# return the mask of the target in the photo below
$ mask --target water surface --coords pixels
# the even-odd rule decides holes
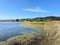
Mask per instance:
[[[24,23],[22,22],[0,22],[0,41],[3,41],[11,37],[19,35],[23,35],[25,33],[38,32],[36,29],[34,29],[26,27],[20,25]]]

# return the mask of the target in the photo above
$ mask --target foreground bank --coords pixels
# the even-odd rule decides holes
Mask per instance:
[[[42,42],[43,44],[42,45],[60,45],[60,21],[50,21],[50,22],[30,22],[26,24],[23,24],[23,26],[26,26],[26,27],[36,28],[39,29],[43,31],[42,35],[44,37]],[[41,42],[41,41],[40,41]],[[41,44],[40,45],[41,45]]]

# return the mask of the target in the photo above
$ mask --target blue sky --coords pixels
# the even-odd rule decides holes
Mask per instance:
[[[28,18],[38,17],[51,16],[60,16],[60,0],[0,0],[0,19],[15,19]]]

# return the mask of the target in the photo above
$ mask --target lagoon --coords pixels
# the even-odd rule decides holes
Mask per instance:
[[[23,22],[0,22],[0,41],[2,41],[6,40],[11,37],[20,35],[24,35],[25,33],[38,32],[39,32],[39,30],[32,28],[22,26],[20,25],[25,23]]]

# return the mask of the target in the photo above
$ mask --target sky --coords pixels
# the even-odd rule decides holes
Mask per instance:
[[[40,17],[51,16],[60,16],[60,0],[0,0],[0,19],[15,19],[28,18]]]

